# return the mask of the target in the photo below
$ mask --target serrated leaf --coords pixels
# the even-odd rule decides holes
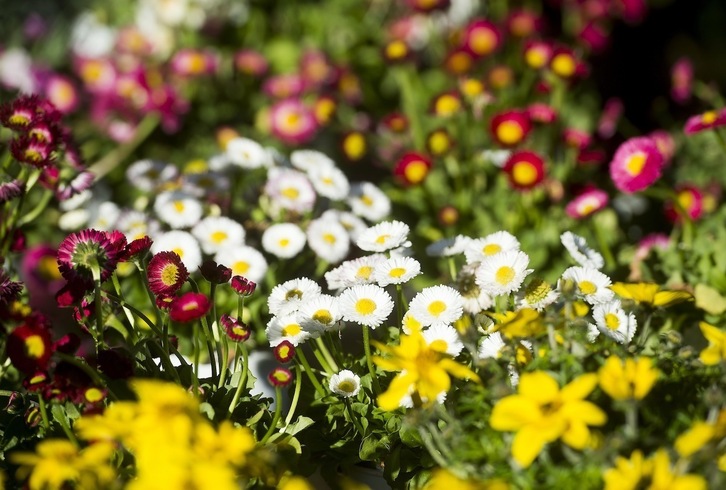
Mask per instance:
[[[315,421],[309,417],[299,416],[296,421],[284,428],[284,432],[292,436],[296,434],[315,423]]]

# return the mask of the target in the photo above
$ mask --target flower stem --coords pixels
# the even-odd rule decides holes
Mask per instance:
[[[248,355],[248,351],[245,345],[241,345],[242,354],[243,358],[242,367],[242,372],[232,400],[228,408],[228,412],[231,416],[239,400],[242,391],[246,385],[247,378],[249,370]]]
[[[275,392],[276,406],[274,415],[269,428],[264,436],[260,442],[260,444],[265,444],[270,437],[274,431],[281,416],[282,406],[282,395],[280,386],[275,386]]]
[[[630,400],[627,405],[625,413],[626,421],[626,432],[627,436],[633,440],[637,438],[638,432],[638,406],[636,400]]]
[[[53,413],[54,417],[59,423],[63,431],[66,435],[69,441],[74,444],[77,448],[81,448],[79,442],[75,435],[72,431],[67,423],[66,419],[65,414],[61,406],[57,404],[53,404],[51,408],[51,412]]]
[[[365,431],[360,422],[356,416],[355,412],[353,412],[351,403],[349,398],[345,396],[344,402],[349,416],[356,429],[360,434],[361,436],[365,436]]]
[[[598,223],[596,219],[591,220],[599,247],[604,257],[606,264],[607,270],[612,270],[616,267],[616,262],[608,244],[605,234],[601,227]]]
[[[292,401],[287,414],[285,421],[285,427],[287,427],[291,422],[293,418],[296,407],[298,403],[302,385],[301,372],[299,364],[295,365],[295,388]]]
[[[376,398],[381,392],[381,388],[375,372],[375,369],[373,365],[370,344],[370,336],[369,327],[364,326],[362,327],[363,335],[363,340],[367,366],[372,378],[373,393]]]
[[[46,432],[49,431],[50,427],[45,401],[42,396],[42,394],[38,393],[39,409],[44,428],[46,429]]]
[[[192,345],[193,367],[192,385],[194,394],[197,395],[198,391],[199,383],[199,375],[198,377],[199,369],[200,356],[199,337],[199,325],[195,322],[192,329]]]
[[[324,341],[322,337],[315,338],[316,343],[323,355],[328,365],[328,369],[325,371],[329,374],[334,374],[340,370],[337,364],[327,348]]]
[[[296,359],[298,359],[303,366],[309,378],[316,390],[320,395],[322,397],[326,396],[326,392],[320,383],[315,376],[301,348],[296,351]]]

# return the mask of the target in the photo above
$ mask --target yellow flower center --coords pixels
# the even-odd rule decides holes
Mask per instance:
[[[436,114],[440,116],[449,116],[457,112],[461,108],[461,104],[458,98],[452,95],[446,94],[439,97],[436,102],[435,109]]]
[[[30,119],[26,116],[24,114],[16,113],[12,115],[11,115],[9,119],[9,123],[16,126],[26,126],[30,124]]]
[[[406,56],[408,52],[408,48],[405,42],[399,40],[395,40],[386,45],[386,56],[390,59],[394,60],[402,58]]]
[[[546,64],[547,60],[547,54],[541,49],[533,48],[528,50],[525,54],[525,60],[528,65],[533,68],[537,69],[542,67]]]
[[[292,289],[286,293],[285,298],[287,300],[289,300],[293,298],[301,299],[303,296],[303,292],[298,289]]]
[[[406,269],[401,267],[395,267],[397,268],[392,268],[389,272],[389,276],[395,278],[399,278],[403,276],[406,272]]]
[[[204,72],[206,65],[205,58],[202,54],[198,53],[191,53],[187,61],[187,71],[192,74],[200,74]]]
[[[560,53],[553,58],[551,65],[553,72],[562,77],[567,78],[571,76],[575,73],[576,69],[576,64],[574,58],[570,55],[566,53]]]
[[[185,210],[185,206],[183,201],[174,201],[173,203],[174,209],[179,213],[181,213]]]
[[[484,90],[484,84],[479,80],[468,78],[461,83],[461,91],[469,97],[473,97],[481,94]]]
[[[383,234],[381,235],[380,235],[376,238],[375,243],[382,245],[386,243],[390,238],[390,235],[388,234]]]
[[[440,300],[436,300],[429,304],[427,309],[430,314],[437,317],[447,309],[446,303]]]
[[[504,121],[497,126],[496,133],[499,140],[505,144],[511,145],[520,142],[524,136],[524,132],[521,126],[514,121]]]
[[[25,150],[24,155],[26,159],[32,162],[38,162],[42,160],[42,156],[39,151],[36,150],[31,148],[29,148]]]
[[[284,239],[280,239],[278,243],[279,243],[280,247],[286,248],[290,243],[290,240],[286,238],[282,238]]]
[[[693,208],[694,204],[695,204],[695,200],[694,196],[692,192],[688,190],[684,190],[679,192],[677,198],[680,205],[683,209],[687,211]]]
[[[448,350],[448,345],[446,341],[442,339],[436,339],[429,345],[430,349],[431,349],[438,352],[444,353]]]
[[[324,234],[323,235],[323,240],[328,243],[332,245],[336,243],[336,236],[330,233],[326,233]]]
[[[216,244],[220,244],[226,240],[227,240],[228,236],[228,234],[222,231],[217,231],[213,232],[210,238],[211,238],[212,242]]]
[[[620,325],[620,321],[618,317],[618,316],[613,313],[607,313],[605,316],[605,323],[607,327],[608,328],[612,330],[617,330],[618,329]]]
[[[581,201],[577,209],[579,214],[584,217],[589,215],[597,209],[600,203],[594,198],[586,198]]]
[[[57,280],[62,277],[58,268],[57,262],[55,258],[51,256],[43,256],[39,261],[36,269],[40,276],[48,281]]]
[[[578,283],[578,288],[582,294],[589,295],[595,294],[597,290],[597,287],[593,282],[585,280]]]
[[[485,55],[491,52],[496,47],[497,41],[497,35],[487,28],[480,28],[472,31],[470,37],[470,47],[477,55]]]
[[[333,321],[333,317],[329,310],[319,309],[312,315],[312,319],[320,323],[327,325]]]
[[[91,388],[87,390],[84,394],[85,398],[88,402],[94,403],[99,401],[103,399],[104,395],[102,391],[97,388]]]
[[[411,183],[416,184],[420,183],[425,178],[428,173],[428,166],[424,162],[420,161],[413,161],[406,166],[404,170],[404,174],[407,181]]]
[[[353,381],[349,380],[343,380],[337,385],[337,389],[344,392],[348,393],[352,393],[356,390],[356,385]]]
[[[233,274],[236,275],[240,275],[244,276],[247,271],[249,270],[250,266],[248,262],[244,261],[236,261],[232,266]]]
[[[513,268],[508,266],[502,266],[496,271],[495,276],[495,281],[501,285],[507,285],[513,280],[515,276],[515,272]]]
[[[183,258],[184,254],[184,250],[180,248],[175,248],[171,250],[181,258]]]
[[[641,152],[638,152],[629,157],[626,162],[625,167],[626,171],[632,176],[638,176],[642,171],[646,163],[647,158],[645,154]]]
[[[355,309],[358,314],[365,315],[369,315],[373,313],[376,309],[376,304],[373,300],[366,298],[362,298],[357,301],[355,305]]]
[[[431,152],[435,155],[440,155],[444,153],[449,150],[450,146],[450,142],[448,137],[445,132],[440,131],[432,134],[429,139],[429,145]]]
[[[298,189],[293,187],[288,187],[283,189],[282,188],[281,194],[285,197],[289,199],[293,199],[293,200],[298,198],[300,193]]]
[[[177,265],[172,263],[168,263],[168,264],[164,266],[159,277],[164,285],[169,286],[176,284],[179,273],[179,269]]]
[[[538,173],[534,165],[528,162],[522,161],[517,161],[512,168],[512,179],[518,184],[524,186],[529,186],[535,183],[538,177]]]
[[[364,195],[360,198],[363,204],[369,207],[373,206],[374,202],[374,200],[368,196],[366,195]]]
[[[707,125],[713,124],[717,119],[717,113],[714,111],[708,111],[704,113],[703,113],[701,117],[701,120],[702,124]]]
[[[294,130],[298,125],[300,121],[301,117],[298,113],[291,113],[287,115],[286,115],[283,122],[286,127],[290,130]]]
[[[302,330],[301,326],[300,325],[295,323],[291,323],[282,328],[282,332],[284,336],[294,336],[299,334]]]
[[[344,140],[343,145],[343,149],[347,157],[352,160],[358,160],[364,155],[366,148],[365,140],[362,134],[356,132],[348,135]]]
[[[24,340],[26,352],[29,357],[36,358],[41,358],[44,354],[46,349],[45,344],[41,336],[37,335],[31,335]]]
[[[358,270],[356,274],[356,277],[361,279],[368,280],[373,272],[373,268],[370,266],[363,266],[358,269]]]

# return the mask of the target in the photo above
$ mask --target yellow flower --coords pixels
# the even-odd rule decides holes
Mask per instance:
[[[604,473],[605,490],[634,490],[638,488],[647,488],[653,490],[703,490],[707,488],[706,481],[701,476],[689,474],[683,475],[676,474],[672,471],[668,453],[662,448],[656,452],[651,458],[645,460],[641,451],[637,450],[632,453],[630,459],[620,457],[616,458],[615,467],[608,470]]]
[[[533,337],[545,331],[545,328],[541,321],[539,313],[532,309],[524,308],[517,311],[508,311],[502,314],[496,313],[490,314],[498,323],[493,331],[500,331],[502,335],[508,338],[523,337]]]
[[[705,322],[700,322],[699,326],[705,338],[708,340],[709,344],[705,349],[701,351],[699,359],[706,365],[713,365],[717,364],[726,358],[726,332],[722,331],[716,327]]]
[[[377,342],[372,342],[380,351],[390,354],[389,358],[374,357],[373,361],[384,370],[393,371],[403,371],[392,380],[387,391],[379,396],[377,400],[378,404],[383,410],[390,411],[394,410],[400,406],[402,400],[408,395],[417,394],[421,402],[427,404],[433,403],[438,395],[449,390],[451,382],[450,375],[464,379],[471,379],[480,383],[479,377],[468,368],[456,362],[446,355],[430,347],[426,342],[420,331],[413,330],[410,335],[402,335],[399,346],[386,346]]]
[[[564,443],[576,449],[583,449],[590,440],[589,426],[603,425],[606,421],[606,414],[594,404],[584,400],[596,386],[598,377],[594,374],[584,374],[561,389],[554,378],[545,372],[524,373],[519,381],[518,394],[505,397],[495,405],[490,420],[491,427],[500,431],[517,431],[512,446],[512,454],[516,462],[523,467],[528,467],[541,451],[545,444],[561,438]]]
[[[509,486],[506,482],[497,479],[484,481],[466,480],[459,478],[449,471],[443,468],[439,468],[433,471],[432,477],[424,488],[424,490],[508,490]]]
[[[661,290],[657,284],[651,283],[628,283],[616,282],[609,288],[622,298],[656,307],[667,307],[680,302],[692,300],[693,296],[689,293],[684,291]]]
[[[283,478],[277,486],[277,490],[314,490],[314,488],[308,481],[308,480],[300,476],[289,476]]]
[[[98,442],[80,450],[70,441],[59,439],[48,439],[40,442],[36,448],[36,453],[22,452],[12,453],[11,458],[12,463],[22,465],[18,471],[18,479],[24,479],[30,474],[29,485],[30,490],[49,490],[65,488],[64,483],[71,482],[78,484],[78,488],[103,488],[114,480],[116,476],[114,469],[109,465],[109,461],[114,451],[113,445],[103,442]]]
[[[618,357],[613,355],[608,358],[598,372],[600,387],[612,398],[616,400],[640,400],[647,395],[655,383],[659,373],[653,366],[652,359],[647,357],[636,359],[628,358],[624,362]]]
[[[726,437],[726,408],[720,412],[716,421],[712,423],[701,421],[696,421],[689,430],[679,436],[676,440],[674,446],[679,455],[683,457],[689,457],[698,451],[711,441],[719,441]]]

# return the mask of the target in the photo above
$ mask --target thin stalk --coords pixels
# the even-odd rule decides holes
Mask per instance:
[[[356,429],[360,434],[361,436],[365,436],[365,431],[359,421],[352,409],[351,403],[349,397],[345,397],[344,402],[349,416]]]
[[[630,400],[627,405],[625,412],[626,422],[626,433],[630,439],[636,439],[638,434],[638,406],[636,400]]]
[[[39,409],[44,428],[45,428],[46,432],[49,431],[50,427],[45,401],[40,393],[38,393]]]
[[[134,327],[135,325],[135,321],[132,313],[130,309],[122,305],[122,309],[129,323],[130,327],[127,332],[128,332],[129,340],[131,344],[135,344],[137,342],[137,338]],[[112,283],[117,296],[123,299],[123,296],[117,274],[115,271],[112,275]]]
[[[231,416],[239,400],[242,391],[246,385],[247,378],[249,370],[248,355],[248,351],[245,345],[242,343],[241,348],[243,360],[242,365],[242,372],[232,400],[228,408],[228,412]]]
[[[202,317],[201,320],[202,325],[202,329],[207,347],[212,371],[212,378],[217,378],[217,372],[216,357],[215,355],[216,349],[213,336],[206,317]]]
[[[332,374],[332,371],[326,360],[323,355],[318,349],[312,348],[312,351],[315,357],[322,368],[326,373],[327,374]]]
[[[372,359],[370,344],[370,336],[369,327],[364,326],[362,327],[363,335],[363,340],[367,366],[372,378],[373,395],[377,397],[381,392],[381,388],[375,372],[375,369],[373,364]]]
[[[413,71],[407,66],[395,69],[396,78],[399,86],[399,91],[404,112],[410,123],[414,145],[417,150],[424,150],[424,137],[423,132],[418,114],[416,96],[417,93],[413,85]]]
[[[324,341],[322,337],[319,337],[315,339],[316,344],[320,350],[327,363],[328,367],[329,368],[325,370],[330,374],[334,374],[338,372],[339,368],[337,364],[327,348]]]
[[[322,396],[320,397],[325,397],[327,393],[322,386],[315,376],[301,348],[296,351],[296,357],[303,366],[311,382],[315,388],[317,392]]]
[[[265,444],[275,430],[281,416],[282,404],[282,395],[280,386],[275,386],[275,392],[276,406],[272,421],[266,433],[260,442],[260,444]]]
[[[599,247],[605,259],[607,270],[612,270],[616,267],[616,262],[608,244],[604,233],[602,229],[598,224],[596,220],[591,220]]]
[[[424,444],[429,454],[439,466],[445,468],[449,466],[449,462],[443,457],[440,451],[436,446],[431,435],[428,430],[423,427],[419,428],[419,433]]]
[[[194,322],[192,330],[192,345],[193,367],[193,374],[192,379],[193,391],[195,395],[198,393],[199,379],[198,373],[199,371],[200,354],[199,339],[199,327],[197,322]]]
[[[296,407],[298,403],[301,391],[302,382],[300,366],[299,364],[295,364],[295,383],[296,383],[292,401],[285,420],[285,427],[289,426],[293,418]]]
[[[66,435],[68,439],[71,443],[78,448],[80,448],[79,442],[75,435],[70,428],[70,427],[66,422],[65,414],[61,406],[57,404],[53,404],[51,411],[56,419],[59,423],[63,431]]]
[[[33,209],[19,219],[16,224],[17,227],[22,227],[22,226],[31,222],[35,219],[44,211],[54,194],[51,190],[46,190],[43,196]]]

